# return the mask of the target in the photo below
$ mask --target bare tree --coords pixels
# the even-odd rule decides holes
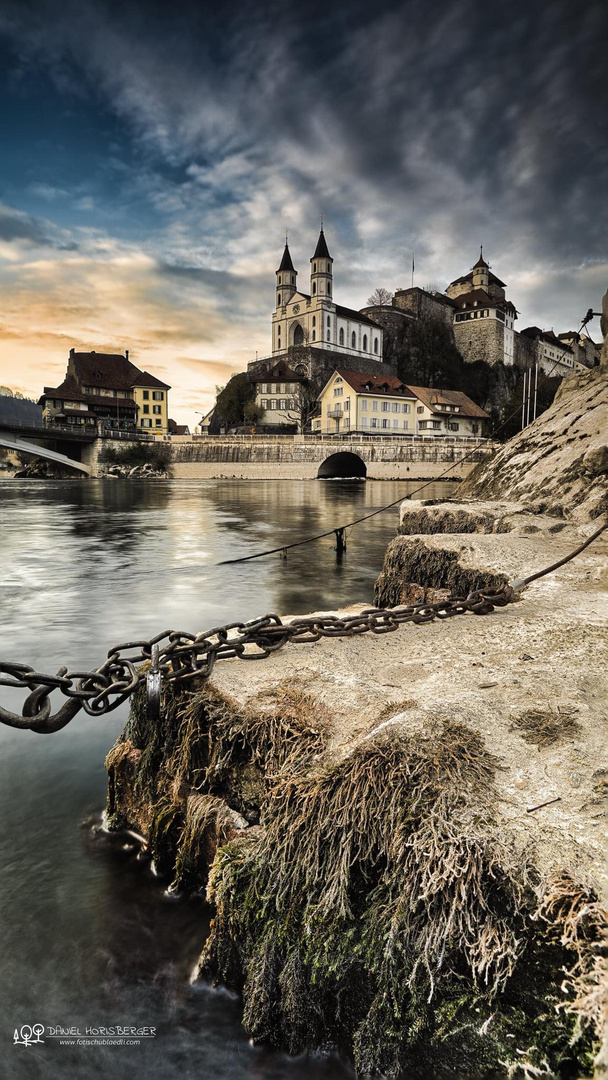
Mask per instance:
[[[368,299],[367,304],[371,306],[387,306],[391,304],[393,297],[393,293],[383,287],[377,287]]]

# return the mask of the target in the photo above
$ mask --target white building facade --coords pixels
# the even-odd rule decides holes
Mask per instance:
[[[284,353],[289,347],[305,345],[376,361],[382,361],[383,337],[382,328],[360,312],[338,305],[334,302],[333,260],[329,252],[324,232],[321,228],[316,248],[310,262],[310,294],[298,290],[297,277],[287,242],[276,277],[276,307],[272,317],[272,356]]]

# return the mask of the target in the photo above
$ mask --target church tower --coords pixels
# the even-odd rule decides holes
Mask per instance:
[[[286,239],[285,247],[280,265],[276,273],[276,305],[278,309],[287,304],[296,291],[296,286],[297,272],[294,267],[291,258],[287,241]]]
[[[322,225],[315,251],[311,260],[311,274],[310,281],[311,297],[313,301],[318,298],[333,301],[333,260],[329,253]]]

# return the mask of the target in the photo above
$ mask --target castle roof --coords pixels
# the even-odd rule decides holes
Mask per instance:
[[[323,227],[321,228],[315,251],[312,257],[313,259],[320,258],[331,258],[325,238]]]
[[[55,388],[45,386],[40,401],[44,398],[53,397],[75,401],[87,402],[87,398],[80,390],[76,381],[72,376],[66,376],[62,383]]]
[[[480,251],[480,255],[477,261],[474,265],[473,269],[482,268],[490,269],[489,264],[484,260],[483,255],[483,251],[481,247]]]
[[[289,248],[286,242],[281,262],[279,267],[277,273],[281,271],[290,271],[295,272],[295,268],[294,268],[290,254]]]
[[[487,266],[488,264],[479,261],[474,268],[468,273],[454,280],[450,285],[461,284],[471,282],[472,284],[473,272],[477,267],[482,265]],[[498,287],[505,288],[505,283],[502,281],[488,269],[489,270],[488,277],[489,282],[498,286]]]
[[[496,299],[491,297],[484,289],[473,289],[466,293],[460,294],[454,298],[454,305],[458,308],[464,309],[478,307],[476,308],[489,307],[498,308],[506,310],[512,309],[517,314],[517,310],[511,302],[503,299]]]

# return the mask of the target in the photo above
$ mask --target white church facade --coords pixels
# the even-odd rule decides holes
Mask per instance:
[[[287,241],[276,277],[276,307],[272,317],[272,356],[276,357],[294,346],[305,346],[377,362],[382,362],[383,330],[379,325],[362,313],[336,304],[334,299],[333,260],[329,252],[322,226],[316,248],[310,262],[310,293],[299,291],[297,283],[297,272],[294,268]]]

